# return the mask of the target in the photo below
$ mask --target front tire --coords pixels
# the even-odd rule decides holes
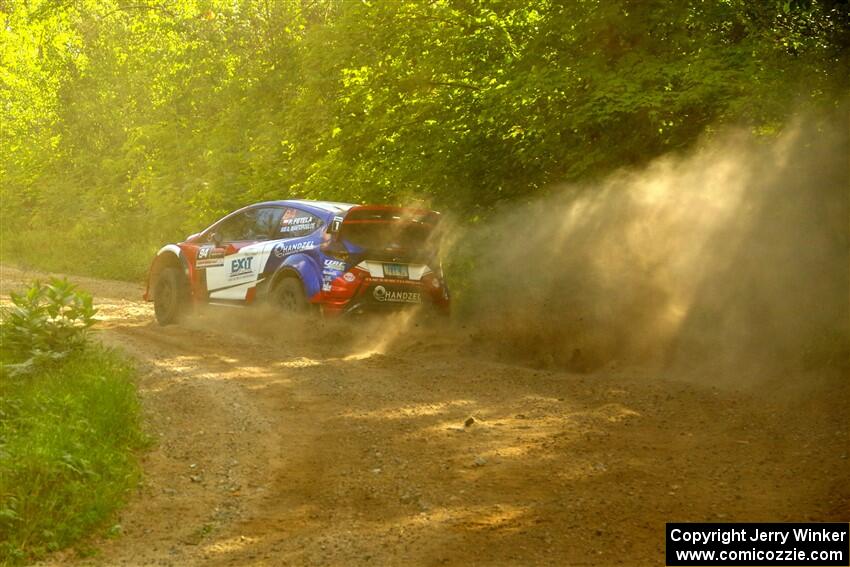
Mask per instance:
[[[275,307],[286,314],[306,314],[310,309],[310,304],[307,299],[301,282],[296,277],[284,277],[274,288],[272,294],[272,301]]]
[[[188,287],[182,271],[173,267],[169,267],[162,270],[157,279],[154,290],[154,311],[157,322],[163,326],[178,322],[185,311],[188,303]]]

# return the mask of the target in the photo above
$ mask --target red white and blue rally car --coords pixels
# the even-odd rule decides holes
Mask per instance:
[[[447,315],[449,308],[449,297],[439,260],[436,241],[439,213],[427,210],[377,205],[361,205],[301,200],[282,200],[253,204],[227,215],[205,230],[189,237],[183,243],[166,245],[159,250],[150,268],[145,299],[153,302],[157,321],[164,325],[177,321],[189,306],[200,304],[247,305],[264,301],[290,312],[305,311],[315,308],[328,315],[391,309],[419,305]]]

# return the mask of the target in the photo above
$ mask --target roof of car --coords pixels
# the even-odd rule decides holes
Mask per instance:
[[[302,199],[292,199],[286,200],[271,201],[263,203],[259,203],[256,205],[270,205],[295,206],[309,211],[309,212],[340,213],[345,212],[356,205],[353,204],[337,202],[308,200]]]

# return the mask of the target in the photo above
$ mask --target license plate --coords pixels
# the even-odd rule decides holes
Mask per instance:
[[[409,277],[408,272],[408,266],[404,264],[398,264],[384,263],[383,266],[384,277],[391,278],[401,278],[406,279]]]

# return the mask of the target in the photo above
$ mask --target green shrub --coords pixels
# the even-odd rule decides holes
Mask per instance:
[[[28,375],[0,380],[0,565],[23,562],[72,544],[95,529],[109,526],[105,522],[122,503],[129,490],[137,485],[140,473],[135,452],[147,443],[140,429],[140,410],[134,382],[135,370],[127,359],[99,345],[68,355],[61,363],[41,368]]]
[[[87,340],[87,332],[94,323],[94,316],[97,310],[93,306],[91,296],[81,291],[65,279],[52,278],[48,283],[35,282],[23,293],[11,293],[12,306],[4,312],[0,337],[5,354],[4,359],[12,359],[6,367],[12,374],[28,373],[47,362],[62,359],[70,353],[84,348]]]
[[[140,429],[140,411],[134,382],[135,370],[131,363],[119,354],[88,341],[88,331],[95,319],[91,296],[78,291],[68,281],[54,279],[45,284],[36,282],[22,294],[12,294],[12,306],[4,311],[0,333],[0,473],[0,565],[17,564],[72,544],[104,523],[138,481],[139,469],[135,452],[147,442]]]

